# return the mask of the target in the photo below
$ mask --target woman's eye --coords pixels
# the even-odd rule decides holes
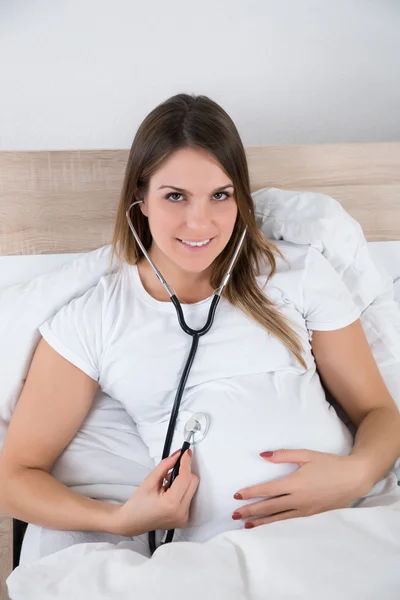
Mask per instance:
[[[223,192],[217,192],[214,196],[218,195],[219,194],[225,195],[227,197],[225,198],[221,198],[218,200],[227,200],[225,199],[229,198],[230,194]]]
[[[181,196],[181,194],[177,193],[172,193],[166,196],[166,197],[168,200],[171,199],[171,196]],[[172,199],[173,202],[177,202],[178,200],[176,199]]]

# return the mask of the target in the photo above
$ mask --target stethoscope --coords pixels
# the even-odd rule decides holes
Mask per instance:
[[[206,323],[200,330],[191,329],[186,323],[179,300],[149,256],[132,224],[129,213],[134,205],[143,203],[142,198],[132,203],[126,212],[128,223],[136,241],[157,277],[166,290],[176,310],[179,323],[184,332],[192,337],[192,345],[180,380],[171,414],[163,449],[162,459],[169,456],[182,396],[187,382],[188,377],[198,346],[199,338],[209,331],[213,323],[216,309],[223,290],[229,279],[235,262],[243,243],[247,229],[246,226],[241,236],[225,276],[220,287],[214,292]],[[204,439],[209,427],[209,420],[207,416],[201,413],[195,413],[186,424],[184,432],[185,440],[182,446],[179,457],[172,471],[169,483],[170,486],[179,473],[180,461],[183,454],[191,445]],[[149,547],[152,556],[156,549],[156,531],[149,531]],[[170,543],[173,538],[175,529],[166,531],[161,544]]]

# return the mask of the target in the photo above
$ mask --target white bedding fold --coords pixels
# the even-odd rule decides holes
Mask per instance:
[[[145,557],[125,547],[119,548],[108,543],[78,544],[25,566],[18,567],[7,580],[11,600],[81,600],[106,598],[110,600],[189,600],[286,600],[290,599],[323,600],[398,600],[400,587],[400,494],[394,489],[384,496],[365,499],[363,508],[349,508],[327,512],[309,517],[276,522],[249,530],[233,531],[219,535],[205,543],[175,542],[159,548],[151,559]]]

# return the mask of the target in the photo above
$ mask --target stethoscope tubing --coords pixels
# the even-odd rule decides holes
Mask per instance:
[[[152,261],[133,226],[130,216],[130,211],[133,206],[137,204],[143,203],[143,200],[137,200],[130,205],[126,213],[129,226],[138,244],[157,277],[168,293],[171,301],[174,305],[176,310],[179,323],[183,331],[192,337],[192,344],[190,350],[181,378],[177,391],[171,413],[162,456],[163,459],[169,456],[179,411],[181,400],[194,359],[198,348],[199,338],[209,331],[213,323],[216,309],[220,300],[222,292],[230,277],[234,265],[244,240],[247,228],[245,227],[235,251],[225,276],[219,288],[214,292],[206,323],[201,329],[195,330],[189,327],[186,323],[181,305],[176,295]],[[180,461],[184,452],[190,447],[190,443],[185,441],[183,445],[177,462],[171,474],[170,485],[172,484],[179,472]],[[151,555],[155,552],[156,546],[155,531],[150,531],[148,535],[149,545]],[[167,530],[165,538],[160,545],[171,542],[173,538],[175,530]]]
[[[197,350],[200,337],[209,331],[212,325],[214,318],[216,309],[220,299],[219,295],[215,294],[211,303],[206,324],[199,330],[194,330],[188,327],[185,321],[181,306],[176,296],[170,297],[177,311],[179,323],[184,331],[192,337],[192,343],[188,357],[180,380],[171,414],[163,450],[162,459],[166,458],[170,454],[171,446],[178,416],[181,400],[186,384]],[[173,482],[179,472],[180,460],[184,452],[188,449],[187,442],[184,442],[177,462],[171,475],[170,486]],[[150,531],[148,535],[149,547],[151,555],[155,552],[156,546],[155,531]],[[172,529],[167,531],[165,539],[161,543],[161,545],[172,542],[175,530]]]

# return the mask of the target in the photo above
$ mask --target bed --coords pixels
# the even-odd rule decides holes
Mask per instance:
[[[0,152],[0,288],[22,281],[65,262],[80,254],[110,243],[123,174],[128,156],[128,150],[23,152]],[[336,198],[350,215],[361,224],[373,256],[384,264],[398,287],[400,280],[400,143],[372,143],[366,144],[322,145],[273,147],[263,146],[246,148],[251,180],[251,191],[269,187],[322,192]],[[5,517],[1,521],[3,555],[1,568],[3,580],[17,565],[25,524]]]

